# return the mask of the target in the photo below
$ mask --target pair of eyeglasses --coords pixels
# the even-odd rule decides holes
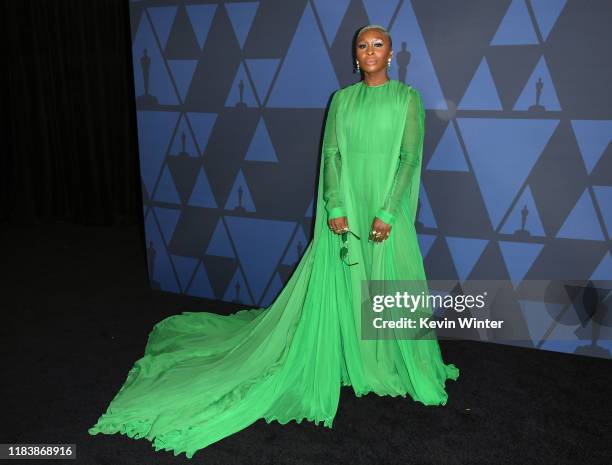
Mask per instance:
[[[349,252],[347,244],[348,244],[348,235],[349,233],[359,240],[360,240],[359,236],[349,230],[341,234],[341,237],[343,245],[340,250],[340,259],[348,266],[352,266],[358,264],[358,262],[350,263],[348,259]]]

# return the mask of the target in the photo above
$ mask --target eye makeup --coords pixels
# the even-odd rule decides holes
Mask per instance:
[[[380,48],[384,46],[384,42],[382,39],[376,38],[378,39],[373,39],[371,42],[372,46],[376,48]],[[363,49],[367,47],[367,42],[363,41],[358,44],[358,48]]]

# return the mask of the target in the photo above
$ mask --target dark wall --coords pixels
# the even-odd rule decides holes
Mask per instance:
[[[73,0],[51,1],[20,0],[1,3],[9,54],[8,67],[9,86],[6,97],[8,120],[8,152],[3,154],[1,168],[0,220],[12,223],[33,223],[63,221],[85,224],[131,224],[140,222],[141,210],[130,43],[128,2],[117,0]]]

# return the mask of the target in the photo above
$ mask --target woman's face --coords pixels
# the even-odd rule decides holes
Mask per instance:
[[[380,31],[376,29],[369,29],[358,36],[356,43],[356,57],[359,63],[360,69],[368,73],[375,73],[386,68],[389,59],[392,55],[392,51],[387,37]]]

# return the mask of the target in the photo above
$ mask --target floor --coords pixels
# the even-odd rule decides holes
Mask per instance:
[[[260,420],[248,428],[197,452],[191,460],[168,452],[155,452],[149,441],[118,435],[89,435],[86,430],[93,425],[122,384],[134,361],[141,357],[150,330],[161,318],[184,311],[210,311],[226,314],[236,310],[235,305],[149,290],[147,281],[142,232],[138,227],[113,228],[59,224],[33,227],[2,226],[3,262],[3,323],[0,333],[9,350],[3,352],[3,443],[76,443],[77,459],[68,463],[104,465],[205,464],[405,464],[612,464],[610,433],[612,429],[612,366],[608,360],[485,343],[440,341],[445,361],[455,363],[462,371],[458,382],[447,381],[449,400],[445,407],[426,407],[409,399],[382,397],[371,394],[357,399],[348,387],[343,388],[339,408],[332,430],[309,423],[281,425]]]

